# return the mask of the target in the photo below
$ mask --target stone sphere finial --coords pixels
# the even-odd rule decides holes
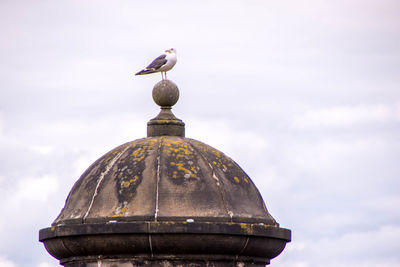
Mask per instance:
[[[167,80],[162,80],[155,85],[152,92],[153,99],[157,105],[161,106],[161,110],[159,114],[148,122],[147,133],[148,137],[161,136],[177,136],[184,137],[185,133],[184,123],[179,119],[175,117],[171,110],[171,107],[176,104],[179,98],[179,91],[177,85],[171,81]]]
[[[156,104],[162,107],[170,107],[176,104],[179,98],[179,92],[178,88],[176,84],[169,80],[162,80],[155,85],[152,92],[152,97]]]

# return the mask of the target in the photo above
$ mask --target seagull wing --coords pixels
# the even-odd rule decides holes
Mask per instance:
[[[146,69],[151,70],[157,70],[166,63],[167,63],[166,54],[164,54],[158,57],[149,64],[146,68]]]
[[[168,60],[167,61],[166,56],[168,55],[164,54],[158,57],[154,60],[144,69],[135,74],[136,75],[141,75],[153,73],[158,71],[162,66],[166,64]]]

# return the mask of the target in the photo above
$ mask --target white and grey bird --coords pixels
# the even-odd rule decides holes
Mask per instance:
[[[172,69],[176,63],[177,61],[176,49],[172,48],[170,49],[165,50],[165,54],[161,55],[154,60],[144,69],[135,74],[136,75],[141,75],[154,73],[159,72],[161,72],[162,77],[162,81],[163,80],[167,79],[166,72]]]

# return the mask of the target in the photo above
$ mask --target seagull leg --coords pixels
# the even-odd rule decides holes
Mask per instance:
[[[165,80],[167,80],[167,76],[166,72],[164,72],[165,78]]]

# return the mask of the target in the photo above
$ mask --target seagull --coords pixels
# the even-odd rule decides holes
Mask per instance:
[[[166,72],[172,69],[176,63],[177,61],[176,49],[172,48],[170,49],[165,50],[165,54],[161,55],[154,60],[144,69],[135,74],[136,75],[140,75],[149,74],[157,72],[161,72],[162,77],[162,81],[167,79]]]

